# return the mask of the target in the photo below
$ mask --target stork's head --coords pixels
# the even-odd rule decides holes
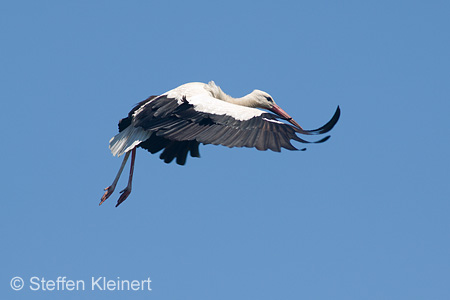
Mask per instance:
[[[292,124],[300,129],[302,129],[302,128],[293,118],[277,105],[269,94],[263,91],[259,90],[254,90],[251,94],[255,104],[255,107],[266,109],[271,111],[281,117],[285,119]]]

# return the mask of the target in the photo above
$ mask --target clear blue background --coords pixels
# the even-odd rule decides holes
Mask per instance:
[[[450,299],[450,121],[450,5],[448,1],[4,1],[0,4],[1,160],[1,299],[124,299]],[[189,159],[185,167],[164,164],[157,156],[138,149],[133,194],[118,208],[114,208],[120,190],[126,185],[127,167],[114,195],[99,208],[98,203],[104,188],[111,183],[122,161],[109,153],[108,141],[117,131],[117,122],[139,101],[187,82],[212,80],[236,98],[257,89],[265,90],[305,128],[316,128],[329,120],[338,104],[343,113],[328,143],[310,146],[306,152],[260,152],[254,149],[232,149],[210,145],[201,147],[202,159]],[[32,291],[27,287],[17,292],[10,289],[10,278],[21,275],[27,283],[31,276],[55,280],[59,275],[89,283],[91,276],[141,280],[150,277],[152,291]]]

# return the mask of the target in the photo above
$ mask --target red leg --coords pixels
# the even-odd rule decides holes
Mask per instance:
[[[98,204],[100,205],[114,192],[115,188],[123,170],[128,159],[130,154],[130,152],[127,152],[123,160],[120,168],[116,176],[116,177],[111,185],[104,189],[106,191],[103,196],[102,195],[101,202]]]
[[[136,153],[136,147],[131,150],[132,154],[131,161],[130,171],[128,183],[126,188],[120,192],[122,194],[121,195],[117,202],[116,207],[120,205],[123,201],[125,201],[130,194],[131,193],[132,183],[134,168]]]

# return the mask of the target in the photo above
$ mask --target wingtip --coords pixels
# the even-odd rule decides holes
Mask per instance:
[[[323,138],[319,140],[314,142],[314,143],[318,144],[316,143],[322,143],[330,139],[330,135],[329,135],[327,136],[326,136]]]
[[[334,114],[330,120],[324,125],[319,128],[312,130],[295,130],[298,132],[302,134],[311,135],[323,134],[329,132],[337,123],[340,117],[341,112],[339,104]]]

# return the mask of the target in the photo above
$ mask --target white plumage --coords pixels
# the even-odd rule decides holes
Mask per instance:
[[[167,97],[176,99],[180,102],[183,97],[191,104],[194,105],[194,109],[198,111],[219,115],[227,115],[239,120],[246,120],[261,115],[264,111],[251,107],[235,104],[241,101],[243,104],[246,100],[245,97],[238,99],[234,99],[227,95],[212,81],[207,84],[197,82],[184,84],[166,93]],[[229,100],[235,100],[232,102]]]
[[[127,128],[115,136],[110,140],[110,149],[112,154],[119,157],[125,153],[131,150],[142,142],[148,139],[152,134],[152,132],[144,130],[140,127],[128,126]]]
[[[333,128],[339,118],[340,112],[339,106],[331,120],[323,126],[314,130],[305,130],[274,102],[271,96],[265,92],[256,90],[241,98],[233,98],[222,91],[213,81],[206,84],[198,82],[184,84],[159,96],[152,96],[136,105],[127,116],[119,122],[119,133],[110,140],[110,148],[113,155],[118,156],[126,154],[120,169],[112,185],[106,188],[100,204],[108,198],[114,190],[121,173],[130,153],[132,157],[129,181],[116,206],[125,200],[131,191],[131,185],[137,146],[143,148],[152,153],[162,151],[160,158],[169,164],[174,158],[179,165],[185,164],[188,153],[193,157],[199,157],[198,144],[209,144],[222,145],[230,147],[254,147],[259,150],[271,150],[279,152],[283,148],[290,150],[298,150],[289,142],[293,140],[304,143],[311,143],[300,138],[297,134],[309,135],[326,133]],[[325,141],[330,137],[327,136],[313,143],[320,143]],[[270,110],[271,114],[260,109]]]

